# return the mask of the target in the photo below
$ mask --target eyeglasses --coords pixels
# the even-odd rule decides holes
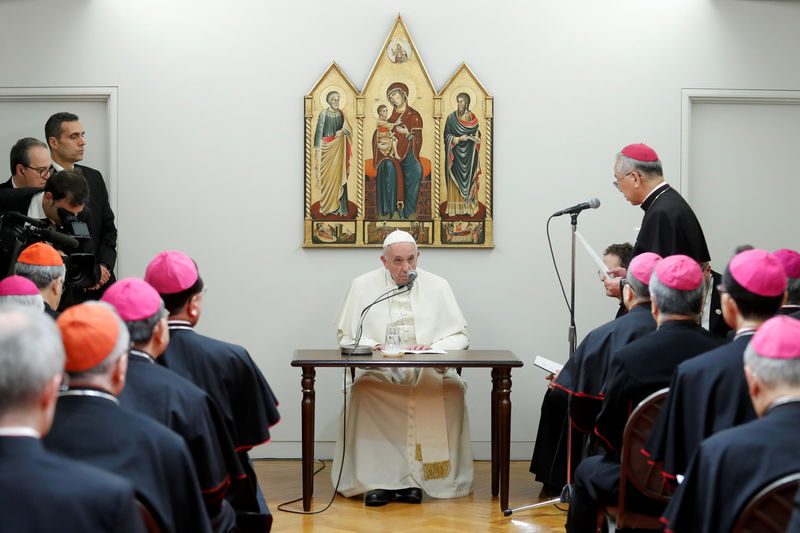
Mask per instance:
[[[37,168],[26,165],[22,165],[26,168],[33,170],[39,173],[40,177],[44,177],[47,175],[52,173],[53,168],[51,167],[47,167]]]
[[[632,174],[633,171],[631,171],[626,174],[617,180],[615,176],[615,178],[612,182],[612,184],[619,192],[620,188],[620,182],[628,176]]]

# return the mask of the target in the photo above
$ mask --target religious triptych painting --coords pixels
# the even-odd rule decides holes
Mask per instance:
[[[398,17],[362,90],[357,89],[336,63],[332,64],[305,97],[304,247],[379,247],[385,236],[396,228],[410,232],[421,246],[446,247],[493,247],[492,224],[492,146],[493,100],[464,62],[440,91],[436,91],[402,20]]]

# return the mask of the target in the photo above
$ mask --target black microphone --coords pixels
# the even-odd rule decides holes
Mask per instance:
[[[597,209],[600,205],[600,201],[596,198],[591,198],[588,202],[584,202],[557,212],[552,215],[553,217],[560,216],[566,214],[573,214],[578,213],[586,209]]]
[[[379,295],[376,299],[362,310],[356,331],[356,336],[355,343],[342,346],[340,351],[342,355],[347,357],[354,356],[363,356],[372,355],[372,346],[361,346],[360,341],[362,333],[363,322],[367,313],[371,307],[378,303],[394,297],[411,291],[412,286],[417,274],[415,270],[408,271],[408,281]]]
[[[59,247],[71,249],[76,249],[79,245],[79,241],[71,236],[61,233],[51,228],[39,232],[41,236]]]
[[[407,287],[410,291],[414,282],[418,275],[416,270],[410,270],[407,274],[407,281],[403,283],[398,284],[397,288],[402,288]]]

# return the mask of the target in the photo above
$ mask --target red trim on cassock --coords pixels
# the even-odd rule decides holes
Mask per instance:
[[[230,477],[226,475],[225,480],[217,487],[213,489],[201,490],[203,497],[204,502],[209,503],[215,503],[223,499],[230,485]]]
[[[677,480],[677,476],[673,475],[667,473],[662,470],[662,476],[668,479],[675,480]]]
[[[640,451],[642,454],[649,458],[650,456],[651,458],[651,454],[644,449],[642,448]]]
[[[593,432],[607,444],[609,448],[615,451],[622,451],[610,444],[610,442],[602,435],[597,431],[596,427]]]
[[[253,448],[267,443],[271,441],[272,437],[271,437],[266,440],[260,443],[238,447],[236,449],[237,452],[244,451],[246,452]],[[270,429],[282,421],[280,419],[267,428]]]
[[[600,400],[604,400],[604,395],[600,394],[599,396],[596,396],[580,392],[575,392],[562,386],[557,383],[553,382],[553,385],[561,389],[570,394],[575,396],[595,399]]]

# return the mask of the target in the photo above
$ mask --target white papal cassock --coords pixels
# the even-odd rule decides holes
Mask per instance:
[[[470,492],[473,478],[473,462],[468,415],[464,400],[466,384],[452,367],[443,372],[432,368],[374,368],[357,371],[355,381],[348,390],[345,457],[342,470],[342,426],[341,422],[332,469],[332,480],[335,486],[341,469],[339,492],[348,497],[376,489],[398,490],[417,486],[430,496],[442,499],[463,496]],[[467,325],[447,280],[418,268],[418,277],[411,292],[377,304],[366,315],[360,345],[383,344],[387,324],[399,326],[405,345],[426,344],[438,349],[457,350],[468,348]],[[340,345],[353,343],[361,311],[381,294],[395,286],[388,269],[380,268],[355,278],[348,290],[337,317],[338,339]]]

